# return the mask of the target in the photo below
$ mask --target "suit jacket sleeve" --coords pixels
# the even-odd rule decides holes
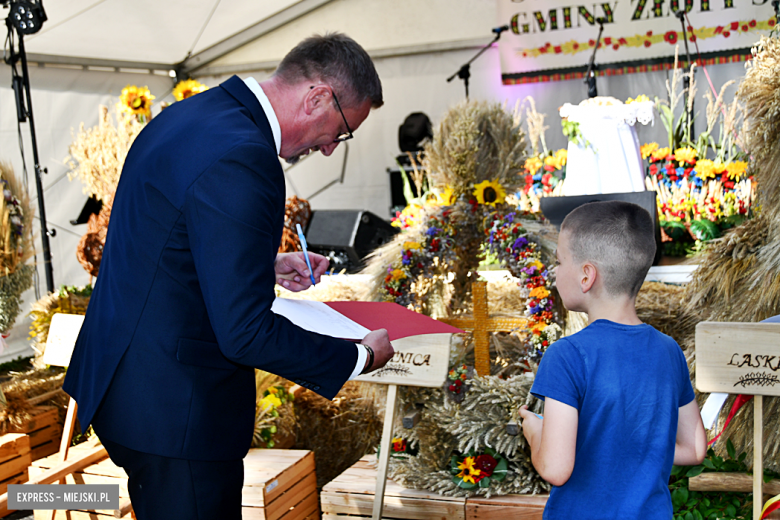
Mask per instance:
[[[210,320],[222,353],[233,362],[255,367],[280,375],[315,391],[331,399],[351,375],[357,360],[357,351],[353,343],[308,332],[272,312],[275,278],[274,266],[284,209],[284,179],[274,151],[264,143],[237,145],[204,171],[187,190],[184,208],[188,236],[199,283]]]

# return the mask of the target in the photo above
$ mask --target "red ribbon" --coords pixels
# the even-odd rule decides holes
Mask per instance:
[[[753,398],[753,395],[739,394],[736,398],[732,406],[728,416],[721,431],[711,440],[708,442],[708,446],[712,445],[721,435],[725,430],[732,419],[742,406],[743,406]]]

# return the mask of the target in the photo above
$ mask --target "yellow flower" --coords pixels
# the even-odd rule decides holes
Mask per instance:
[[[702,159],[697,162],[695,168],[697,172],[699,177],[703,180],[710,178],[714,178],[716,176],[715,171],[715,163],[708,159]]]
[[[538,299],[546,298],[550,293],[545,287],[541,286],[534,288],[530,293],[530,297],[535,298],[540,298]]]
[[[408,242],[404,242],[403,247],[404,250],[409,250],[420,249],[421,245],[417,242],[407,241]]]
[[[647,95],[641,94],[643,95],[640,95],[635,98],[630,98],[626,101],[626,105],[627,104],[649,101],[649,99]]]
[[[278,407],[282,404],[280,399],[276,395],[270,394],[263,398],[260,402],[260,408],[266,411],[270,411]]]
[[[495,206],[504,202],[506,198],[506,190],[496,181],[483,181],[483,182],[475,186],[473,193],[476,196],[478,203]]]
[[[561,166],[561,168],[566,165],[567,161],[568,153],[566,148],[562,148],[555,152],[555,156]]]
[[[275,387],[269,387],[268,390],[269,392],[274,394],[278,393],[278,389]]]
[[[654,143],[649,143],[645,144],[640,147],[640,152],[643,159],[647,159],[654,151],[658,150],[659,147],[658,143],[652,142]]]
[[[675,151],[674,156],[675,160],[679,161],[679,166],[683,166],[686,162],[690,163],[694,163],[696,160],[696,151],[692,148],[687,147],[683,148],[679,148]]]
[[[407,276],[404,271],[403,271],[399,269],[395,269],[390,273],[394,281],[398,281],[407,278]]]
[[[654,160],[659,161],[663,160],[672,153],[669,147],[665,147],[657,150],[651,153],[651,157],[652,156]]]
[[[177,101],[181,101],[198,93],[208,90],[208,87],[195,80],[189,79],[180,81],[174,88],[172,93]]]
[[[729,179],[738,181],[742,175],[746,172],[748,163],[744,161],[736,161],[727,164],[726,167],[728,174]]]
[[[454,204],[456,199],[455,199],[453,190],[451,187],[447,186],[444,191],[445,192],[438,194],[437,192],[437,197],[440,203],[441,204],[447,206]]]
[[[155,98],[147,87],[141,88],[133,85],[129,85],[122,90],[120,97],[120,102],[116,105],[122,112],[138,116],[143,116],[147,118],[151,118],[151,108],[152,102]]]
[[[547,326],[548,325],[544,322],[542,321],[534,323],[531,327],[531,331],[534,333],[539,333],[543,331]]]
[[[471,483],[476,483],[473,477],[481,475],[481,470],[474,468],[475,458],[471,456],[466,458],[458,464],[458,469],[461,469],[461,472],[456,477],[462,478],[464,482]]]
[[[530,174],[533,175],[542,167],[543,163],[539,158],[534,156],[527,159],[524,165],[525,170]]]
[[[540,272],[544,270],[544,264],[537,260],[535,260],[535,261],[529,264],[529,266],[532,266],[537,268]]]
[[[714,164],[714,171],[716,175],[719,175],[723,173],[727,169],[726,165],[719,160],[716,160]]]

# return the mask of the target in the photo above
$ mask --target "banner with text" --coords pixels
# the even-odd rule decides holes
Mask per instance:
[[[774,10],[770,0],[609,0],[603,3],[576,4],[568,0],[498,0],[499,24],[510,26],[499,42],[503,83],[508,84],[567,79],[582,77],[596,44],[600,21],[604,28],[595,60],[602,76],[667,68],[673,60],[676,45],[680,45],[680,56],[684,57],[683,25],[677,15],[685,12],[685,28],[692,59],[704,58],[705,64],[744,60],[761,35],[768,35],[776,22]]]

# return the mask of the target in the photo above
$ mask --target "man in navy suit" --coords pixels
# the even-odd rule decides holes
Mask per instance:
[[[381,84],[370,58],[358,44],[344,35],[333,34],[305,39],[284,58],[274,75],[264,83],[232,77],[218,87],[170,106],[146,126],[129,151],[116,193],[99,275],[63,388],[78,402],[81,427],[92,425],[114,461],[128,472],[130,496],[138,519],[240,519],[243,460],[250,446],[254,424],[255,402],[254,367],[273,372],[331,399],[348,379],[383,366],[394,354],[385,330],[371,332],[360,345],[304,331],[271,311],[275,281],[296,292],[312,285],[301,253],[277,254],[284,221],[285,182],[277,155],[290,162],[318,149],[327,156],[365,120],[371,109],[383,105]],[[327,270],[328,259],[310,254],[316,280]]]

